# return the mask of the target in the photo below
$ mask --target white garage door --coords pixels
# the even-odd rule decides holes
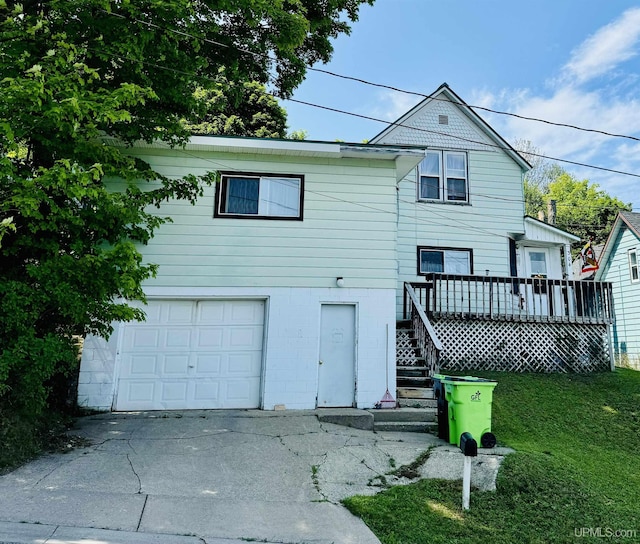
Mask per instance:
[[[119,372],[115,410],[215,409],[220,408],[258,408],[260,401],[260,385],[264,321],[264,300],[164,300],[150,302],[144,309],[148,317],[144,323],[132,323],[125,326],[119,361]]]

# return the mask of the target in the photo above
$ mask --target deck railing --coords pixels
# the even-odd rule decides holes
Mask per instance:
[[[424,283],[411,283],[416,298],[429,317],[454,317],[472,319],[561,322],[609,324],[613,322],[614,316],[611,284],[606,282],[528,278],[442,274],[434,273],[426,275]]]
[[[424,358],[430,376],[438,372],[439,355],[443,348],[442,344],[438,338],[435,331],[428,318],[413,288],[409,283],[405,283],[404,300],[404,317],[411,320],[420,356]]]

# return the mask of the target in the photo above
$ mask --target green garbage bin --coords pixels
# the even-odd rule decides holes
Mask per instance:
[[[491,448],[495,446],[497,440],[491,431],[492,394],[497,382],[480,378],[469,376],[460,377],[456,376],[445,376],[441,379],[444,384],[445,394],[448,405],[449,437],[449,443],[460,446],[460,436],[466,432],[470,433],[482,447]]]

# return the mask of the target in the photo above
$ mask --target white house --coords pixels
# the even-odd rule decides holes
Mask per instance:
[[[145,261],[159,264],[158,276],[143,285],[148,298],[146,322],[118,324],[108,343],[94,337],[85,340],[79,380],[78,404],[102,410],[140,410],[212,408],[304,409],[335,406],[372,407],[395,382],[395,301],[397,281],[397,239],[396,184],[421,161],[424,153],[396,147],[218,137],[194,137],[185,149],[169,149],[161,145],[139,145],[130,151],[163,175],[175,177],[217,170],[222,180],[207,189],[195,206],[180,201],[163,205],[159,213],[173,217],[173,223],[163,225],[143,251]]]
[[[445,84],[367,144],[356,144],[226,137],[193,137],[184,150],[141,144],[129,150],[163,175],[176,177],[216,170],[221,177],[194,205],[171,201],[158,212],[172,218],[142,250],[145,261],[159,264],[158,276],[143,285],[149,301],[146,322],[117,324],[109,342],[87,337],[79,374],[78,404],[96,409],[139,410],[218,408],[306,409],[337,406],[374,407],[388,389],[412,380],[429,387],[433,372],[441,362],[444,368],[497,368],[515,370],[583,369],[585,343],[605,345],[609,314],[592,311],[579,283],[572,282],[568,247],[577,237],[524,215],[523,176],[530,165]],[[402,332],[409,359],[396,350],[396,323],[411,314],[418,342]],[[583,326],[587,310],[594,331]],[[597,300],[609,300],[606,289]]]

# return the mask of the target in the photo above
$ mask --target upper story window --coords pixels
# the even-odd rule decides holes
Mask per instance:
[[[460,249],[429,247],[418,247],[418,255],[419,275],[434,273],[439,273],[469,275],[473,273],[472,253],[472,249]]]
[[[427,151],[425,157],[418,167],[418,200],[424,200],[450,202],[468,202],[469,198],[467,166],[467,154],[463,152],[437,151]]]
[[[631,282],[636,282],[640,281],[639,265],[637,251],[636,249],[633,249],[628,252],[629,266],[630,276]]]
[[[214,217],[253,218],[264,218],[302,220],[303,210],[303,191],[304,177],[289,175],[269,175],[237,173],[226,173],[221,175],[221,180],[216,189],[216,203],[214,213]]]

